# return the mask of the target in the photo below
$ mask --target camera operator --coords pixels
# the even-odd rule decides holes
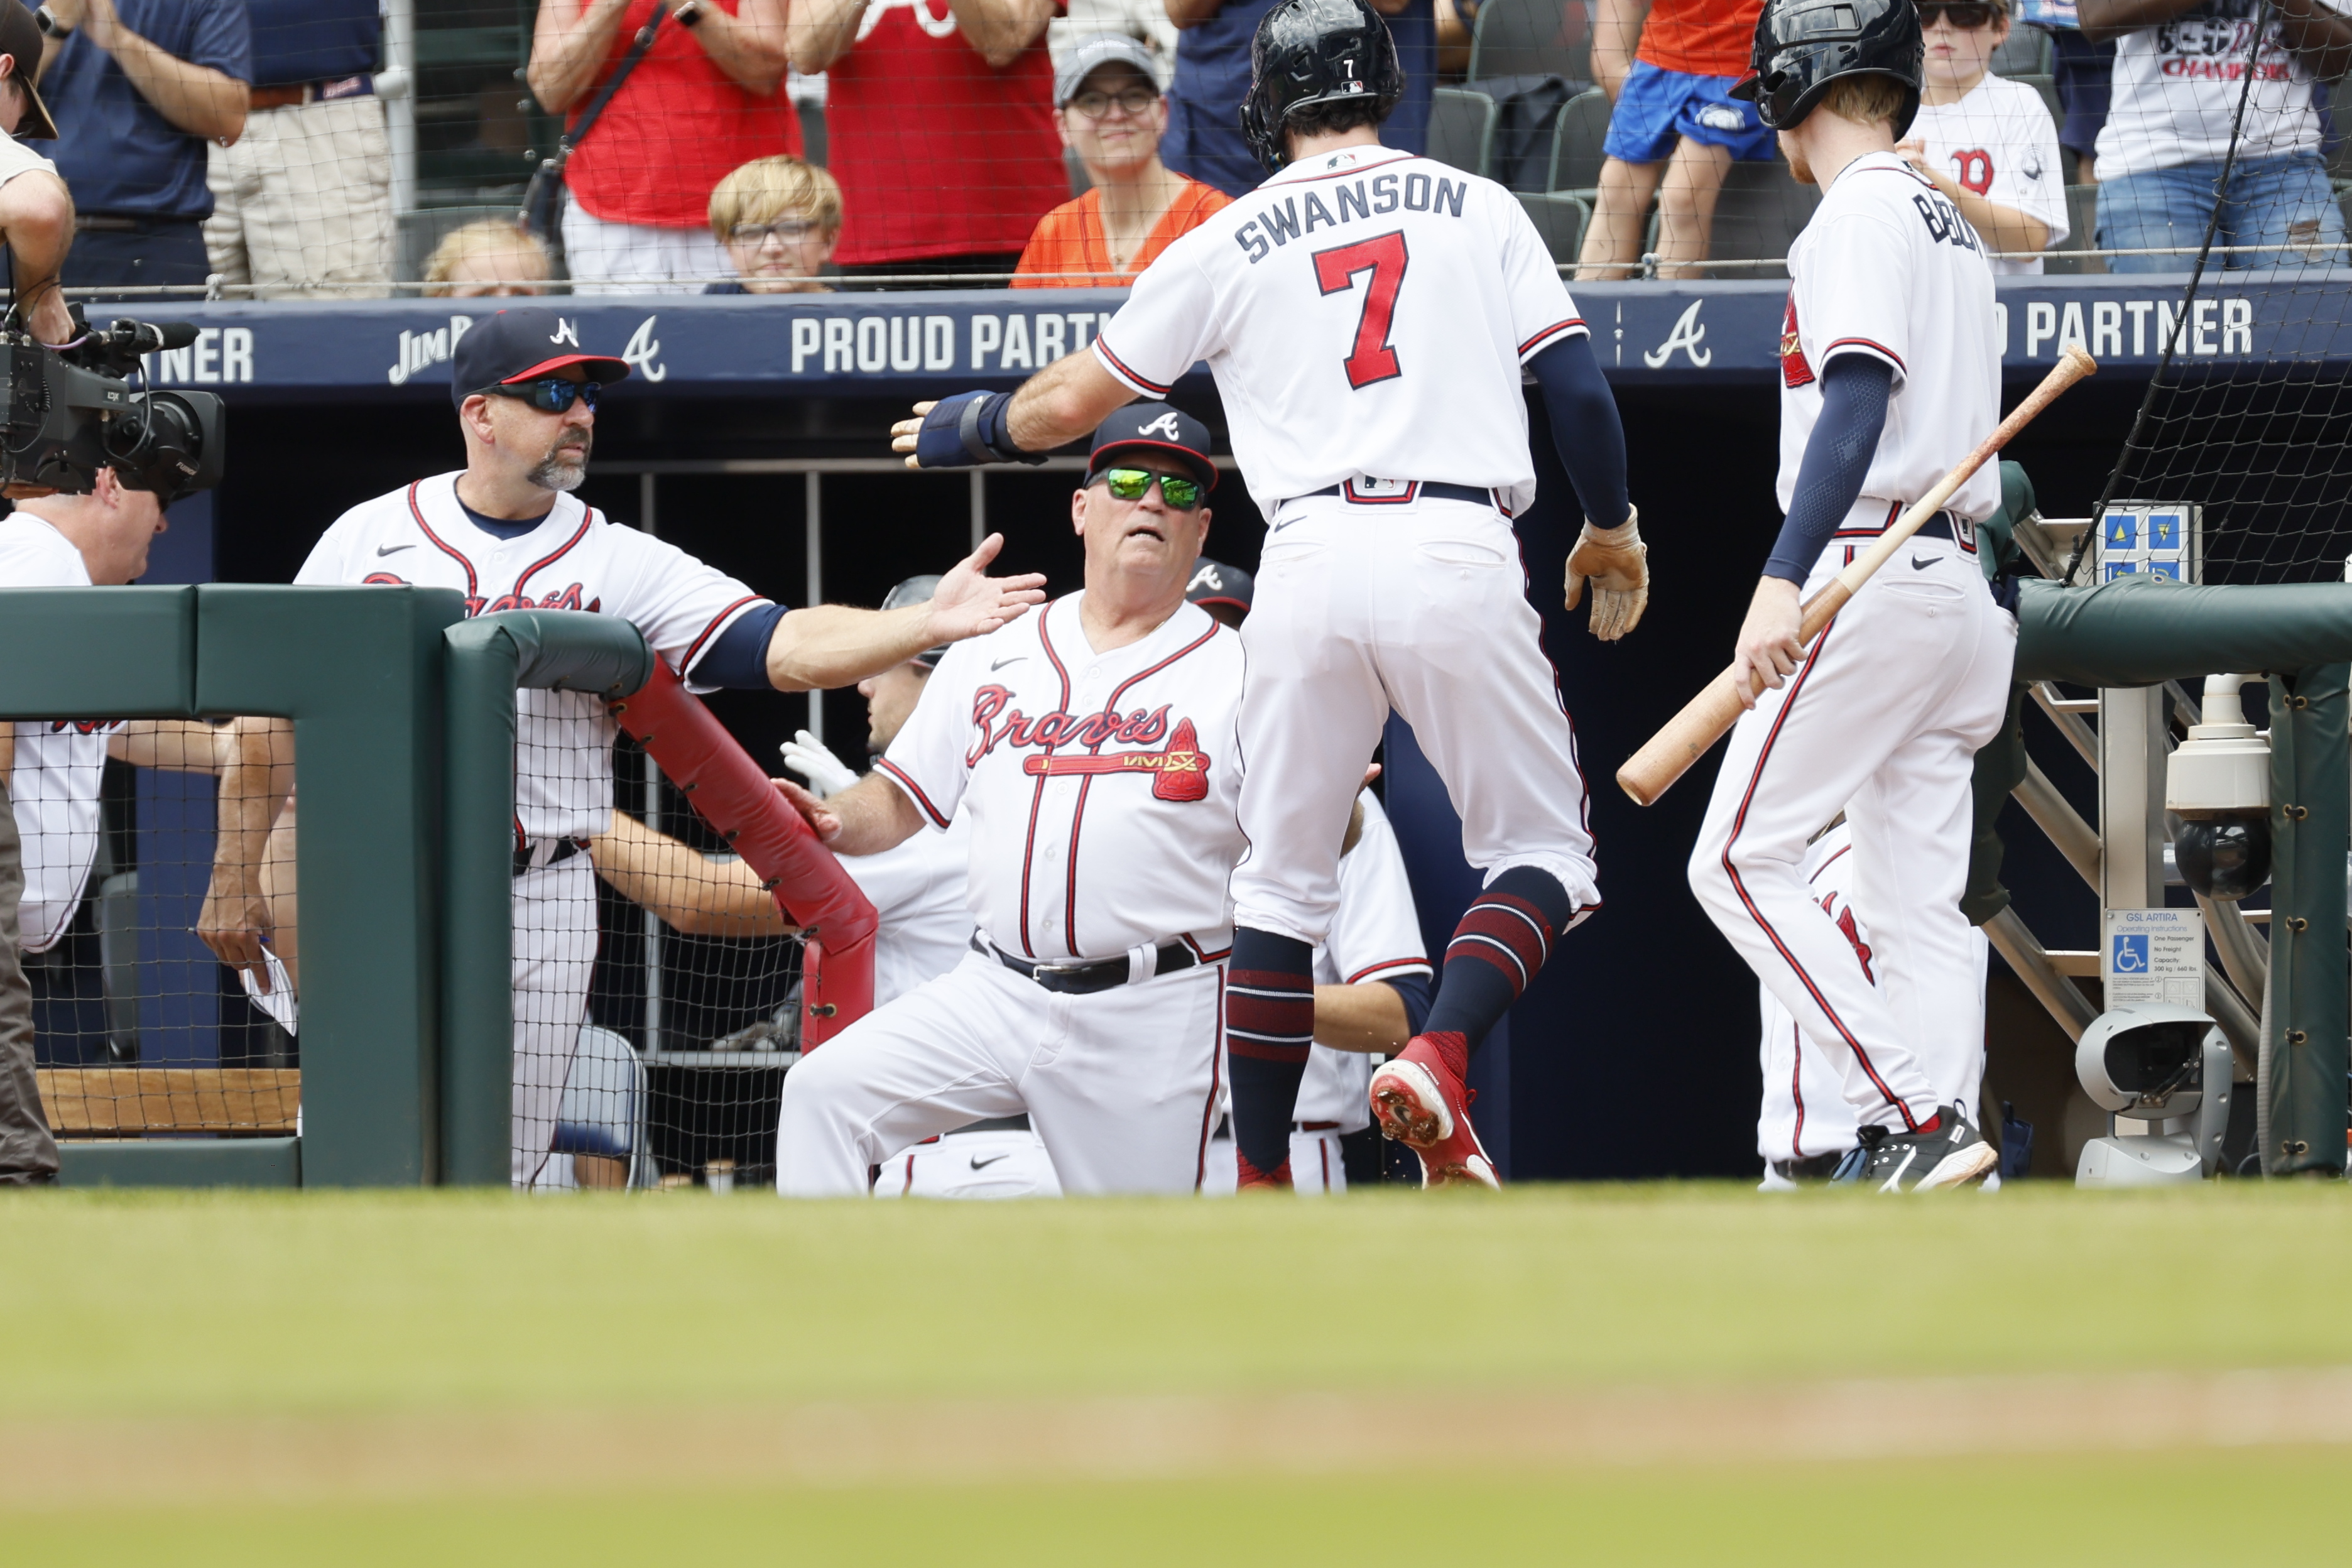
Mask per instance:
[[[42,54],[42,35],[33,14],[16,0],[0,0],[0,237],[11,257],[13,307],[37,338],[53,345],[68,342],[74,330],[58,287],[60,271],[74,232],[74,208],[66,186],[50,162],[22,144],[28,140],[55,140],[58,132],[35,86]]]

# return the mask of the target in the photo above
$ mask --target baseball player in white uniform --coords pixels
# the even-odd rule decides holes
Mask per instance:
[[[2044,264],[2038,253],[2064,240],[2070,233],[2056,127],[2045,101],[2029,84],[1990,75],[1989,60],[2011,30],[2007,0],[1927,0],[1918,6],[1925,39],[1922,103],[1908,133],[1895,149],[1955,204],[1993,252],[2012,253],[1990,261],[1995,274],[2041,274]]]
[[[804,1058],[786,1078],[779,1120],[778,1190],[791,1197],[864,1194],[877,1168],[920,1141],[984,1120],[1028,1114],[1068,1193],[1191,1193],[1201,1186],[1216,1109],[1231,916],[1227,880],[1241,850],[1236,715],[1241,689],[1240,640],[1183,596],[1212,515],[1203,502],[1215,479],[1203,427],[1171,408],[1136,409],[1099,432],[1071,515],[1087,550],[1086,586],[1013,627],[950,649],[872,776],[824,802],[780,781],[824,839],[845,855],[871,853],[969,814],[973,950],[954,971],[867,1016]]]
[[[1598,898],[1574,740],[1524,586],[1511,521],[1535,496],[1522,375],[1541,385],[1555,442],[1588,521],[1569,563],[1568,603],[1595,586],[1592,630],[1608,640],[1633,628],[1647,598],[1645,555],[1625,490],[1622,433],[1582,321],[1534,226],[1501,185],[1380,145],[1379,125],[1405,88],[1392,38],[1364,0],[1281,0],[1259,23],[1244,128],[1273,177],[1168,248],[1087,350],[1050,365],[1013,395],[966,394],[928,405],[897,427],[897,446],[923,468],[1021,459],[1072,439],[1133,395],[1157,396],[1202,359],[1216,378],[1241,468],[1269,525],[1251,619],[1241,742],[1249,764],[1239,810],[1250,849],[1234,880],[1237,928],[1229,1037],[1242,1184],[1282,1184],[1297,1089],[1313,1039],[1313,948],[1327,936],[1338,901],[1338,850],[1349,810],[1391,707],[1410,722],[1461,809],[1465,855],[1488,879],[1448,947],[1437,998],[1422,1034],[1375,1074],[1371,1095],[1384,1131],[1415,1148],[1430,1183],[1497,1179],[1466,1117],[1468,1057]]]
[[[1841,1062],[1808,1038],[1769,987],[1759,986],[1763,1026],[1759,1050],[1763,1086],[1757,1145],[1766,1163],[1761,1190],[1792,1190],[1803,1180],[1833,1178],[1859,1144],[1855,1110],[1844,1099]],[[1877,983],[1868,922],[1851,898],[1853,867],[1850,830],[1843,816],[1811,844],[1801,867],[1808,895],[1844,936],[1865,979]],[[1939,1101],[1973,1109],[1979,1104],[1984,1065],[1981,1008],[1972,1045],[1957,1058],[1929,1059],[1925,1064]],[[1980,929],[1972,929],[1978,994],[1980,997],[1990,947]],[[1934,1043],[1958,1046],[1969,1037],[1958,1029],[1938,1034]],[[1998,1173],[1986,1176],[1988,1188],[1999,1184]]]
[[[1735,669],[1741,691],[1764,690],[1735,727],[1690,866],[1691,883],[1712,919],[1806,1033],[1838,1062],[1865,1152],[1857,1178],[1884,1191],[1941,1187],[1981,1178],[1998,1161],[1961,1106],[1939,1096],[1927,1063],[1969,1047],[1950,1036],[1980,1033],[1981,999],[1968,921],[1960,911],[1971,827],[1970,761],[2004,717],[2016,622],[1994,603],[1974,560],[1974,523],[1999,505],[1998,476],[1982,468],[1806,649],[1797,642],[1801,602],[1992,431],[1999,416],[2000,349],[1984,245],[1957,207],[1894,152],[1918,100],[1920,31],[1909,0],[1769,0],[1758,26],[1757,75],[1735,89],[1755,96],[1800,178],[1822,186],[1822,204],[1791,249],[1790,309],[1782,345],[1782,434],[1778,497],[1787,516],[1739,633]],[[1801,870],[1807,842],[1843,808],[1852,827],[1853,902],[1868,914],[1877,984],[1863,974],[1843,931],[1810,899]]]
[[[351,510],[326,531],[296,577],[299,584],[405,584],[461,589],[469,615],[527,607],[572,609],[625,616],[696,690],[755,687],[793,691],[843,685],[891,668],[927,647],[997,629],[1042,599],[1041,576],[991,580],[981,574],[1002,543],[994,536],[946,576],[930,603],[886,613],[828,605],[789,611],[664,542],[610,521],[570,494],[586,476],[599,390],[628,374],[623,360],[583,351],[572,319],[543,308],[503,310],[469,328],[454,352],[452,390],[469,458],[464,471],[425,479]],[[529,1188],[545,1173],[567,1072],[582,1023],[597,942],[593,870],[579,850],[610,824],[614,724],[593,696],[573,691],[519,691],[514,879],[515,1086],[512,1180]],[[206,934],[226,962],[258,969],[267,923],[256,868],[224,858],[215,871],[247,911],[242,925]]]

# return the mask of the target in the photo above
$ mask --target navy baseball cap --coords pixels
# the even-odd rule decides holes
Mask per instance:
[[[1188,602],[1201,606],[1229,605],[1246,615],[1253,606],[1255,587],[1253,575],[1243,569],[1202,556],[1199,558],[1185,594]]]
[[[466,398],[489,386],[531,380],[568,366],[580,365],[591,381],[607,384],[627,377],[631,367],[619,358],[589,353],[582,350],[574,318],[543,308],[507,309],[478,321],[461,335],[452,352],[452,402],[461,407]]]
[[[1210,432],[1203,424],[1164,402],[1136,403],[1120,409],[1099,426],[1093,438],[1086,483],[1090,486],[1123,453],[1150,451],[1171,458],[1192,472],[1206,489],[1214,489],[1218,473],[1211,454]]]
[[[941,574],[930,574],[909,577],[894,585],[883,601],[880,609],[886,612],[929,602],[934,597],[941,579]],[[927,648],[914,655],[910,661],[928,669],[935,668],[947,651],[945,645]]]

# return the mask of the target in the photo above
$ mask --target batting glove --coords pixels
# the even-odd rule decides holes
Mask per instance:
[[[1589,579],[1595,596],[1588,625],[1593,636],[1603,641],[1615,641],[1636,627],[1645,609],[1650,587],[1645,546],[1638,531],[1638,510],[1630,508],[1626,521],[1612,529],[1598,529],[1588,521],[1567,563],[1565,605],[1571,611],[1580,605]]]
[[[1046,455],[1024,452],[1012,442],[1006,419],[1012,397],[1009,394],[975,391],[940,399],[924,417],[918,437],[916,454],[918,467],[927,469],[968,467],[1002,462],[1042,464]]]
[[[859,774],[844,764],[808,730],[799,730],[793,740],[780,744],[780,752],[786,766],[807,780],[810,793],[820,799],[826,799],[856,784]]]

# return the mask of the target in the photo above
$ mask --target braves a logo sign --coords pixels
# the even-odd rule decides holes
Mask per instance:
[[[1002,686],[987,686],[975,692],[971,718],[974,738],[965,761],[972,766],[1001,745],[1041,752],[1024,759],[1023,771],[1031,777],[1124,773],[1151,777],[1153,796],[1165,800],[1190,801],[1206,798],[1210,759],[1199,750],[1195,727],[1189,719],[1176,721],[1171,735],[1168,705],[1123,714],[1111,710],[1081,716],[1056,710],[1032,718],[1011,707],[1012,692]],[[1115,742],[1139,749],[1103,753],[1098,748]],[[1066,746],[1088,748],[1081,754],[1053,755],[1054,749]]]

